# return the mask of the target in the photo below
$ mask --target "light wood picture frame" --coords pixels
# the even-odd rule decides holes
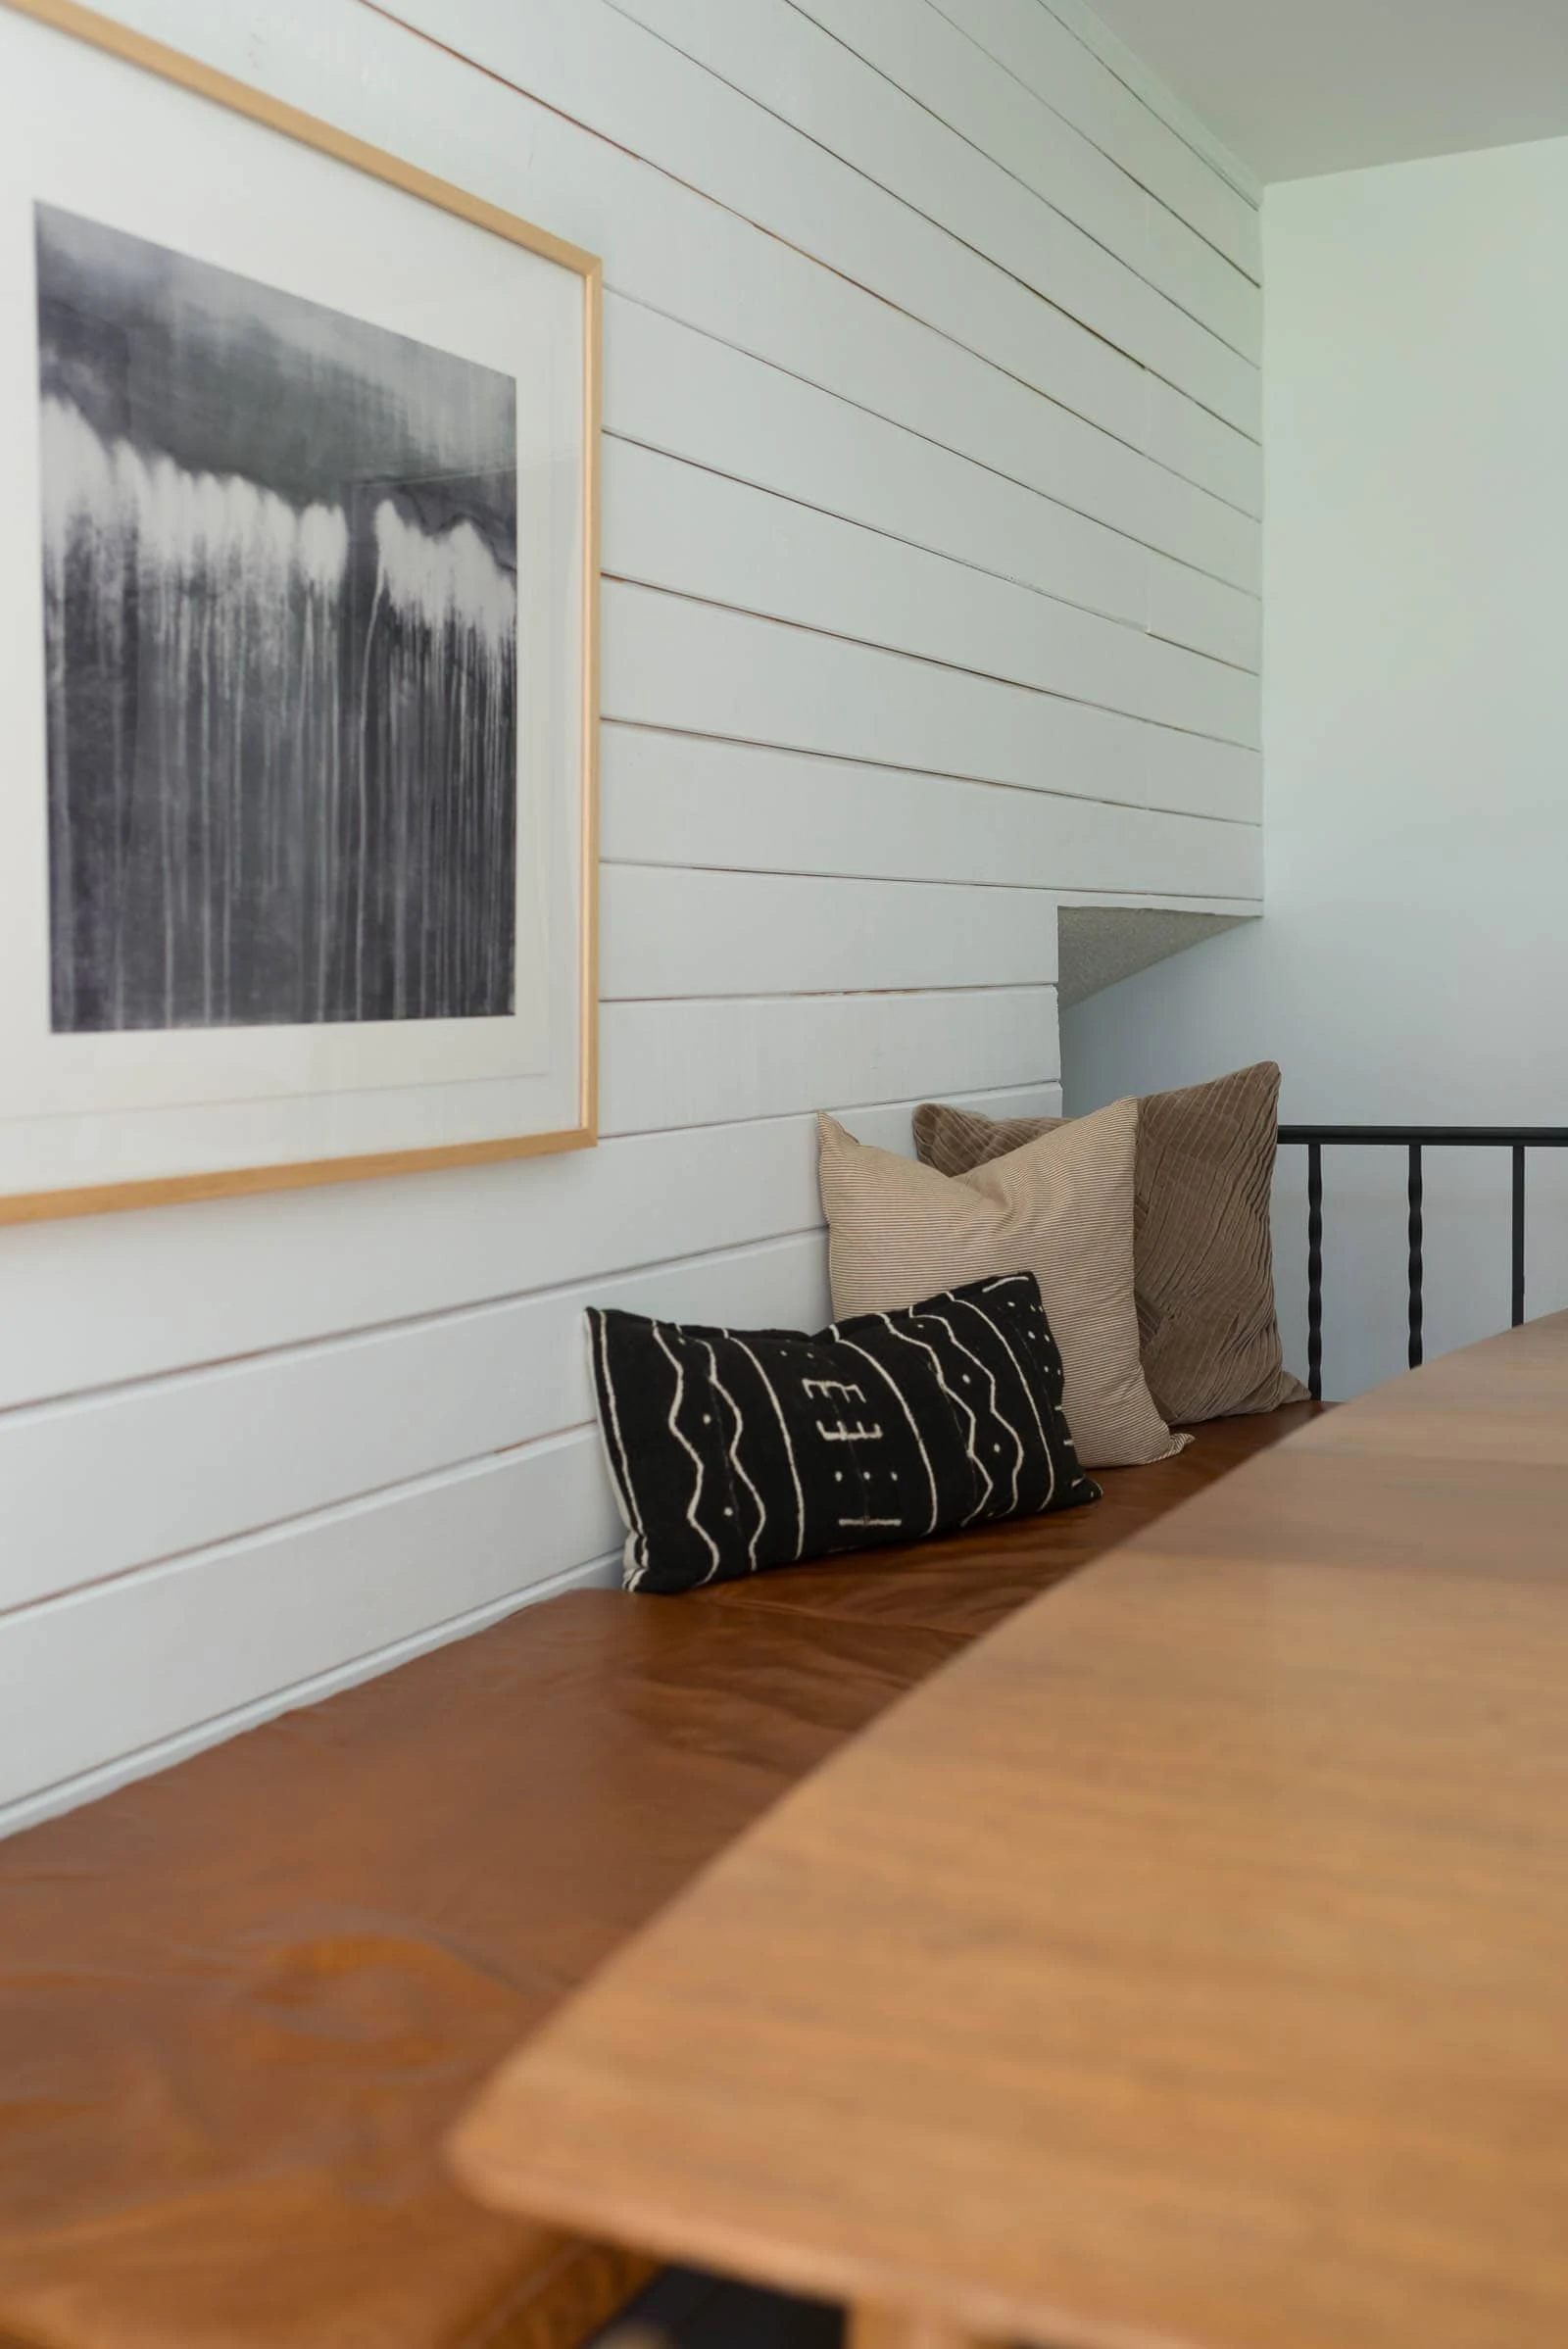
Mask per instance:
[[[599,475],[602,269],[595,256],[372,145],[70,0],[0,0],[0,311],[37,318],[36,350],[0,362],[0,436],[21,454],[0,498],[0,704],[19,717],[0,756],[0,1225],[458,1166],[590,1147],[597,1139]],[[221,149],[244,195],[196,203]],[[117,178],[116,138],[157,162]]]

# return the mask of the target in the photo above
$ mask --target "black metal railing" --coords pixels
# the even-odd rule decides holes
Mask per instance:
[[[1322,1260],[1323,1148],[1336,1145],[1400,1147],[1408,1151],[1407,1199],[1408,1361],[1413,1369],[1423,1361],[1423,1201],[1424,1194],[1423,1151],[1429,1148],[1505,1148],[1512,1152],[1511,1259],[1511,1323],[1517,1328],[1525,1319],[1526,1155],[1532,1148],[1568,1148],[1568,1127],[1531,1127],[1354,1125],[1291,1125],[1279,1127],[1279,1144],[1304,1146],[1307,1151],[1308,1243],[1308,1385],[1313,1400],[1322,1399]]]

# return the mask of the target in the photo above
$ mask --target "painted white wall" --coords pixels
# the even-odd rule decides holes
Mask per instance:
[[[1265,1054],[1283,1063],[1285,1114],[1296,1119],[1568,1123],[1568,598],[1563,581],[1568,525],[1568,140],[1270,187],[1266,199],[1265,794],[1269,917],[1117,987],[1063,1019],[1069,1105],[1200,1077]],[[1404,1167],[1393,1155],[1327,1156],[1326,1391],[1350,1394],[1404,1367]],[[1510,1297],[1506,1159],[1438,1157],[1427,1159],[1427,1330],[1429,1353],[1505,1327]],[[1568,1304],[1568,1169],[1542,1153],[1530,1162],[1529,1310]],[[1299,1171],[1283,1176],[1276,1244],[1293,1358],[1301,1367],[1304,1227]]]
[[[1259,253],[1254,197],[1157,85],[1100,54],[1075,0],[401,0],[381,11],[343,0],[120,0],[127,21],[605,255],[607,285],[604,660],[604,1145],[584,1156],[0,1232],[0,1826],[13,1825],[571,1581],[606,1575],[619,1538],[590,1421],[579,1323],[588,1297],[679,1315],[810,1324],[827,1310],[809,1112],[825,1101],[865,1136],[906,1148],[910,1103],[935,1093],[1012,1112],[1056,1104],[1055,907],[1063,897],[1255,909],[1259,892]]]

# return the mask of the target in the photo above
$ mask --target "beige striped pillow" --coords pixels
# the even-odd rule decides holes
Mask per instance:
[[[819,1116],[819,1180],[830,1232],[830,1277],[836,1318],[897,1310],[974,1280],[1021,1271],[1036,1275],[1065,1368],[1064,1411],[1085,1467],[1114,1467],[1168,1457],[1191,1439],[1173,1437],[1153,1405],[1140,1361],[1133,1276],[1134,1171],[1139,1104],[1130,1099],[1056,1130],[984,1166],[951,1179],[909,1159],[858,1143],[826,1113]]]

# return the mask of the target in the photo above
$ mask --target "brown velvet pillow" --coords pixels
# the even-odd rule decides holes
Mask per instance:
[[[1143,1366],[1155,1406],[1172,1425],[1265,1411],[1305,1397],[1305,1389],[1283,1368],[1273,1288],[1269,1211],[1281,1070],[1265,1062],[1206,1084],[1148,1097],[1141,1103],[1135,1172],[1135,1277]],[[921,1161],[950,1176],[962,1174],[1023,1146],[1063,1122],[1054,1119],[997,1121],[939,1104],[924,1104],[913,1114],[914,1137]]]

